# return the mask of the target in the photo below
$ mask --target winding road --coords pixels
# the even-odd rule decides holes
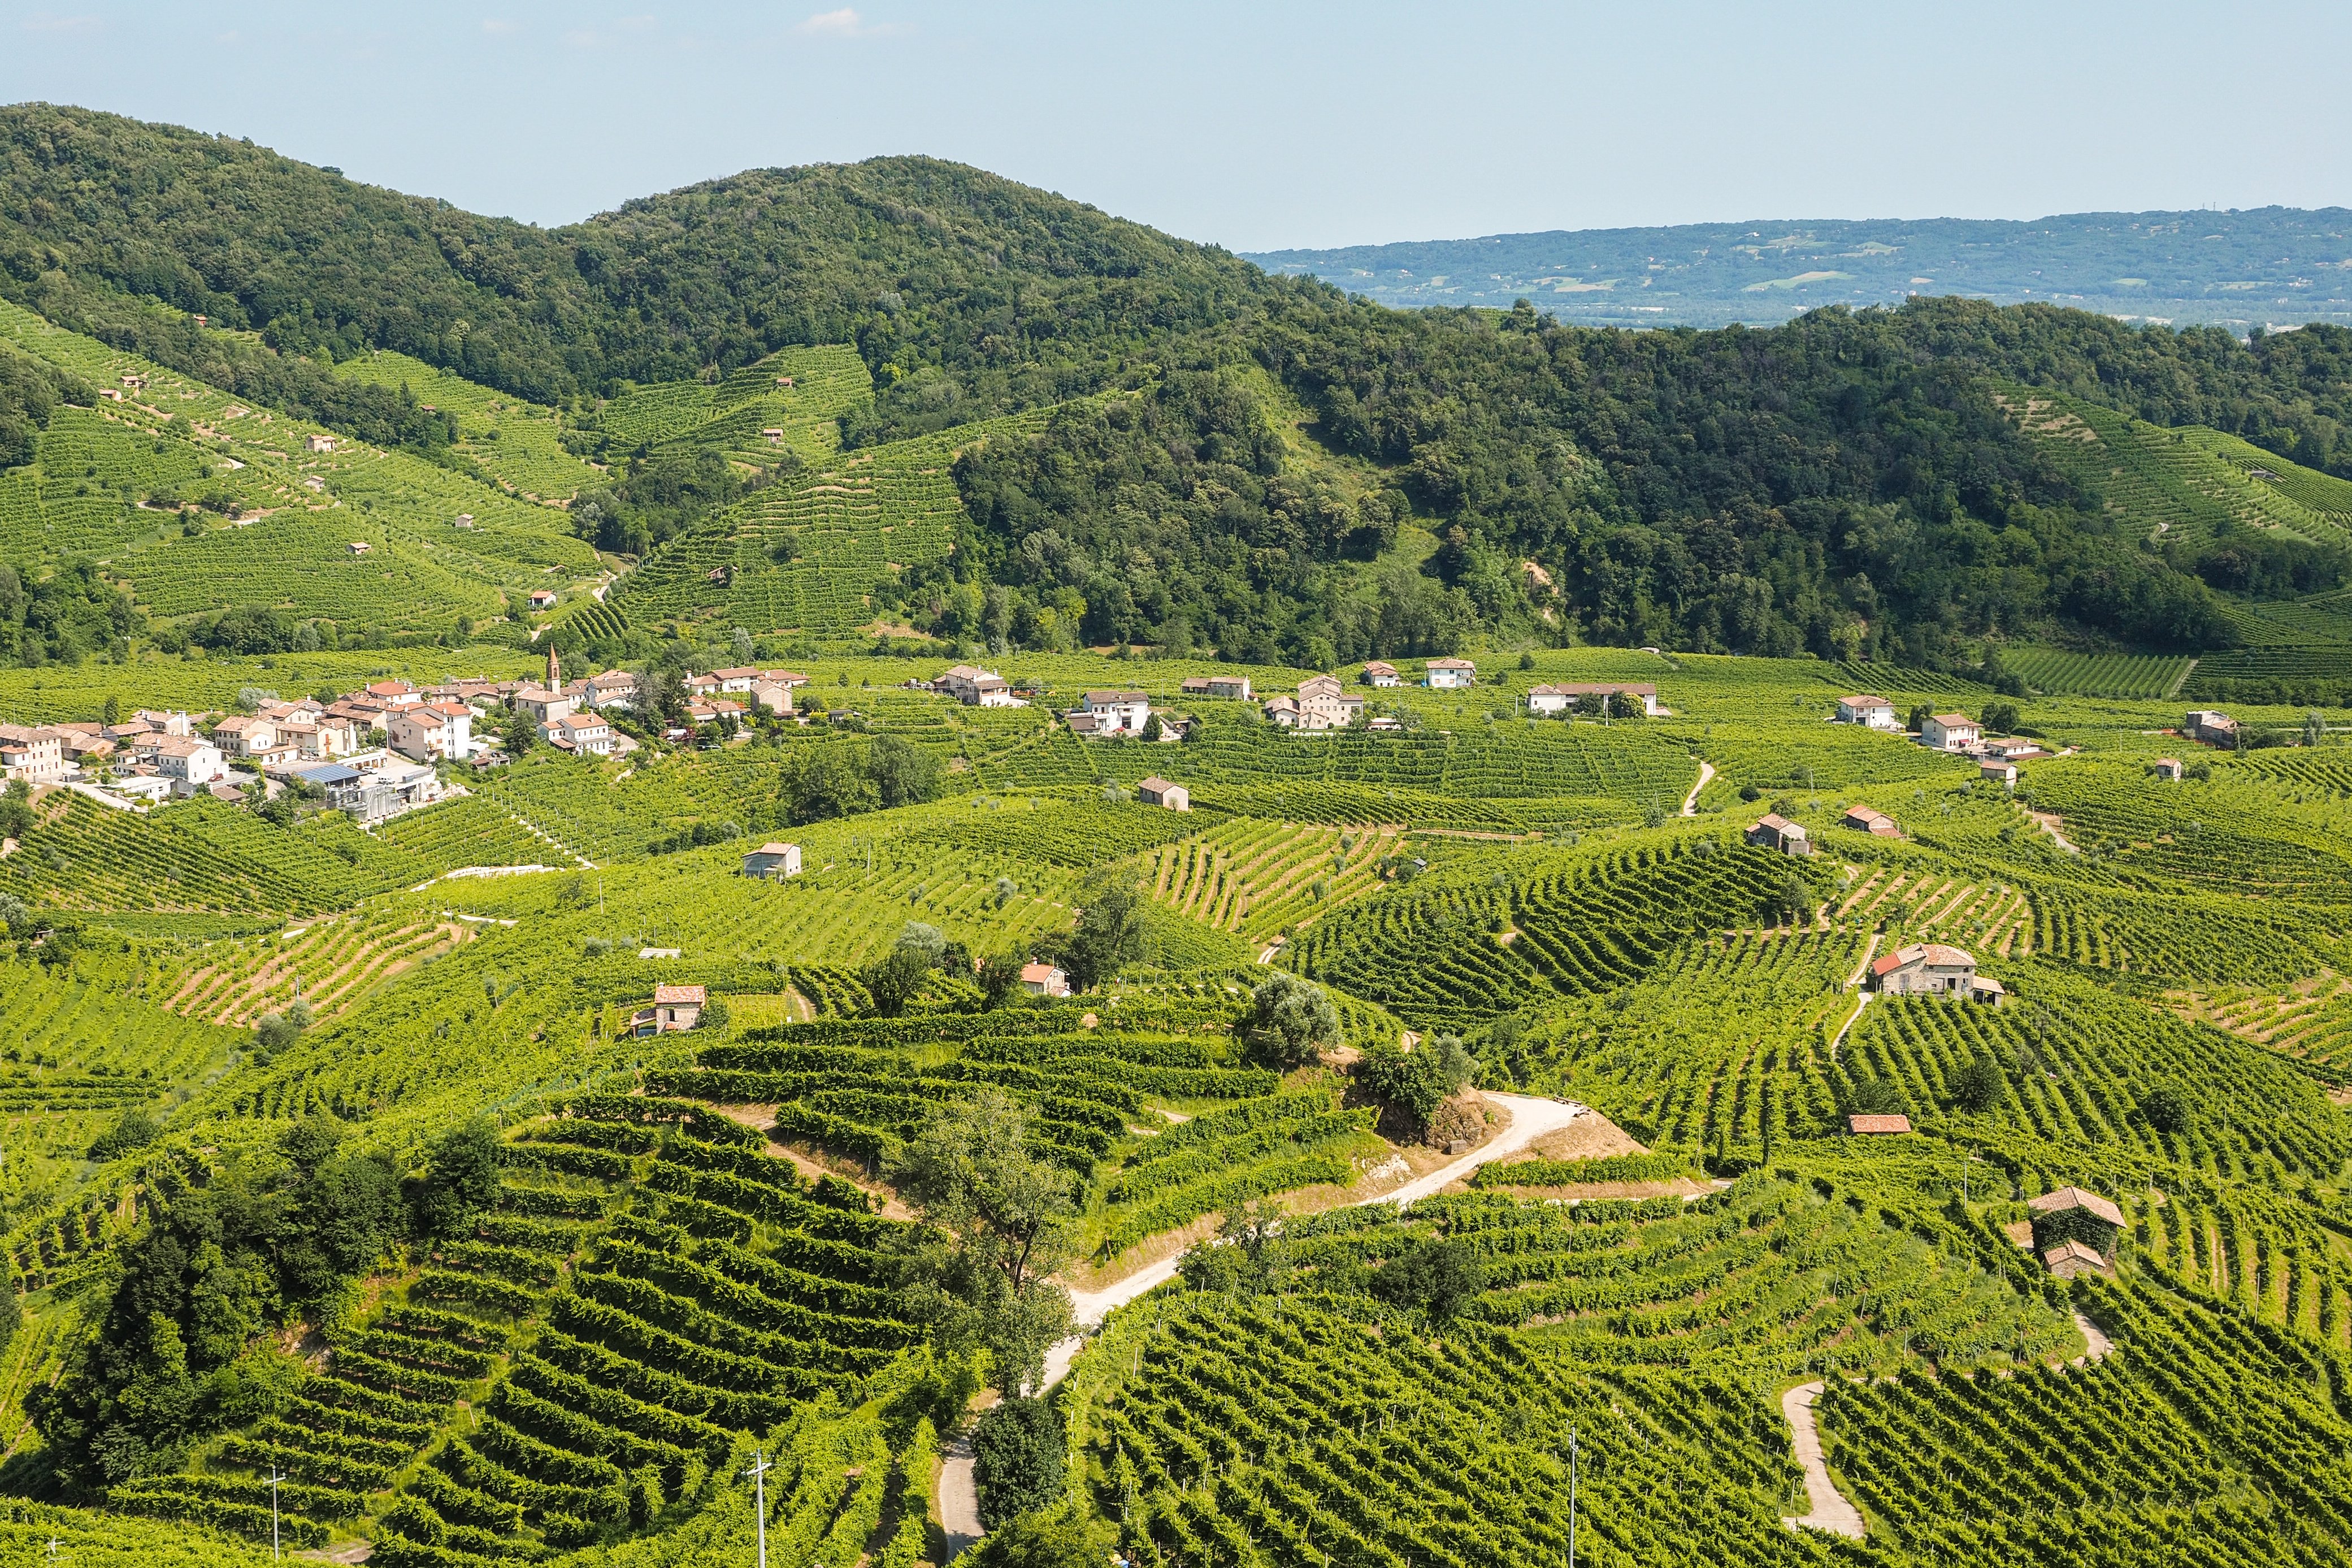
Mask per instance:
[[[1683,803],[1680,814],[1685,817],[1696,816],[1696,802],[1699,795],[1716,773],[1710,763],[1700,758],[1698,778]]]

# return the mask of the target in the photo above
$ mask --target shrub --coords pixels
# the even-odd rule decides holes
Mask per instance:
[[[1050,1506],[1059,1499],[1065,1478],[1064,1434],[1058,1410],[1042,1399],[1008,1398],[982,1414],[974,1431],[974,1478],[982,1525],[992,1532],[1031,1511]]]

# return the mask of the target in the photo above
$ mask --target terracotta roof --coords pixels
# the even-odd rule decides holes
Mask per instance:
[[[780,841],[770,841],[760,846],[753,854],[782,856],[791,854],[796,846]]]
[[[1913,1131],[1906,1114],[1852,1114],[1847,1117],[1849,1133],[1853,1134],[1906,1134]]]
[[[1976,727],[1975,721],[1969,719],[1965,715],[1955,713],[1938,714],[1933,716],[1935,722],[1947,727],[1962,726]]]
[[[1794,824],[1776,813],[1769,813],[1749,827],[1750,832],[1761,828],[1769,828],[1776,831],[1785,831]]]
[[[1170,789],[1181,788],[1171,781],[1156,776],[1142,779],[1137,787],[1139,790],[1147,790],[1158,793],[1163,793]]]
[[[1475,663],[1469,660],[1454,658],[1437,658],[1425,661],[1425,667],[1431,669],[1475,669]]]
[[[2083,1209],[2119,1228],[2124,1228],[2126,1222],[2120,1209],[2112,1202],[2096,1194],[2070,1186],[2029,1200],[2028,1208],[2040,1216]]]
[[[700,1005],[706,1002],[706,988],[701,985],[660,985],[656,988],[654,998],[656,1005],[694,1004]]]
[[[2045,1264],[2053,1270],[2062,1262],[2072,1260],[2084,1262],[2104,1270],[2107,1262],[2101,1253],[2076,1239],[2069,1239],[2057,1246],[2046,1250],[2043,1255]]]
[[[1054,966],[1039,962],[1034,962],[1024,966],[1020,977],[1024,982],[1045,982],[1059,972]]]
[[[1084,701],[1089,707],[1097,704],[1128,704],[1149,701],[1148,695],[1140,691],[1115,690],[1097,690],[1086,693]]]
[[[1862,821],[1866,823],[1891,822],[1891,819],[1884,813],[1867,806],[1856,805],[1848,807],[1844,814],[1846,820]]]
[[[1973,967],[1976,961],[1969,952],[1946,944],[1913,944],[1882,956],[1872,963],[1871,971],[1874,976],[1882,976],[1914,963],[1925,963],[1931,966],[1958,966]]]
[[[1895,706],[1890,700],[1879,695],[1867,694],[1856,694],[1839,698],[1840,706],[1851,707],[1875,706],[1891,708]]]
[[[1393,665],[1384,661],[1368,661],[1363,667],[1367,674],[1395,674],[1396,671]]]

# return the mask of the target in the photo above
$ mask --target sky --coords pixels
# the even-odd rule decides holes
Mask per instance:
[[[1250,251],[1546,230],[1776,218],[2031,217],[2077,211],[2352,204],[2352,100],[2339,77],[2352,48],[2352,5],[1868,0],[1650,0],[1645,4],[1310,4],[870,0],[769,5],[293,4],[245,0],[234,6],[0,0],[0,99],[68,102],[249,139],[359,179],[549,225],[737,170],[916,152],[963,161],[1191,238]]]

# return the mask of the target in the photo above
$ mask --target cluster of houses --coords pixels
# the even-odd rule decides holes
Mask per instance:
[[[2049,755],[2032,739],[2016,737],[1987,737],[1981,725],[1958,712],[1930,714],[1922,718],[1918,743],[1935,750],[1976,758],[1981,779],[2012,788],[2018,780],[2017,763]],[[1869,694],[1854,694],[1837,699],[1835,721],[1897,734],[1905,732],[1905,725],[1889,698]]]
[[[328,702],[307,698],[263,701],[252,713],[214,717],[146,709],[115,724],[0,725],[0,779],[74,789],[112,806],[132,806],[205,792],[239,800],[248,785],[233,773],[258,774],[271,792],[293,781],[318,787],[332,807],[370,824],[445,798],[440,764],[488,765],[504,759],[499,741],[481,729],[500,710],[530,718],[542,742],[558,750],[595,757],[626,754],[636,744],[612,725],[608,710],[637,704],[638,677],[616,669],[566,682],[551,650],[545,676],[538,682],[466,680],[420,687],[402,679],[377,681]],[[793,690],[808,678],[789,671],[742,667],[686,676],[687,718],[697,727],[758,710],[792,714]],[[681,727],[668,737],[684,740],[692,731]]]

